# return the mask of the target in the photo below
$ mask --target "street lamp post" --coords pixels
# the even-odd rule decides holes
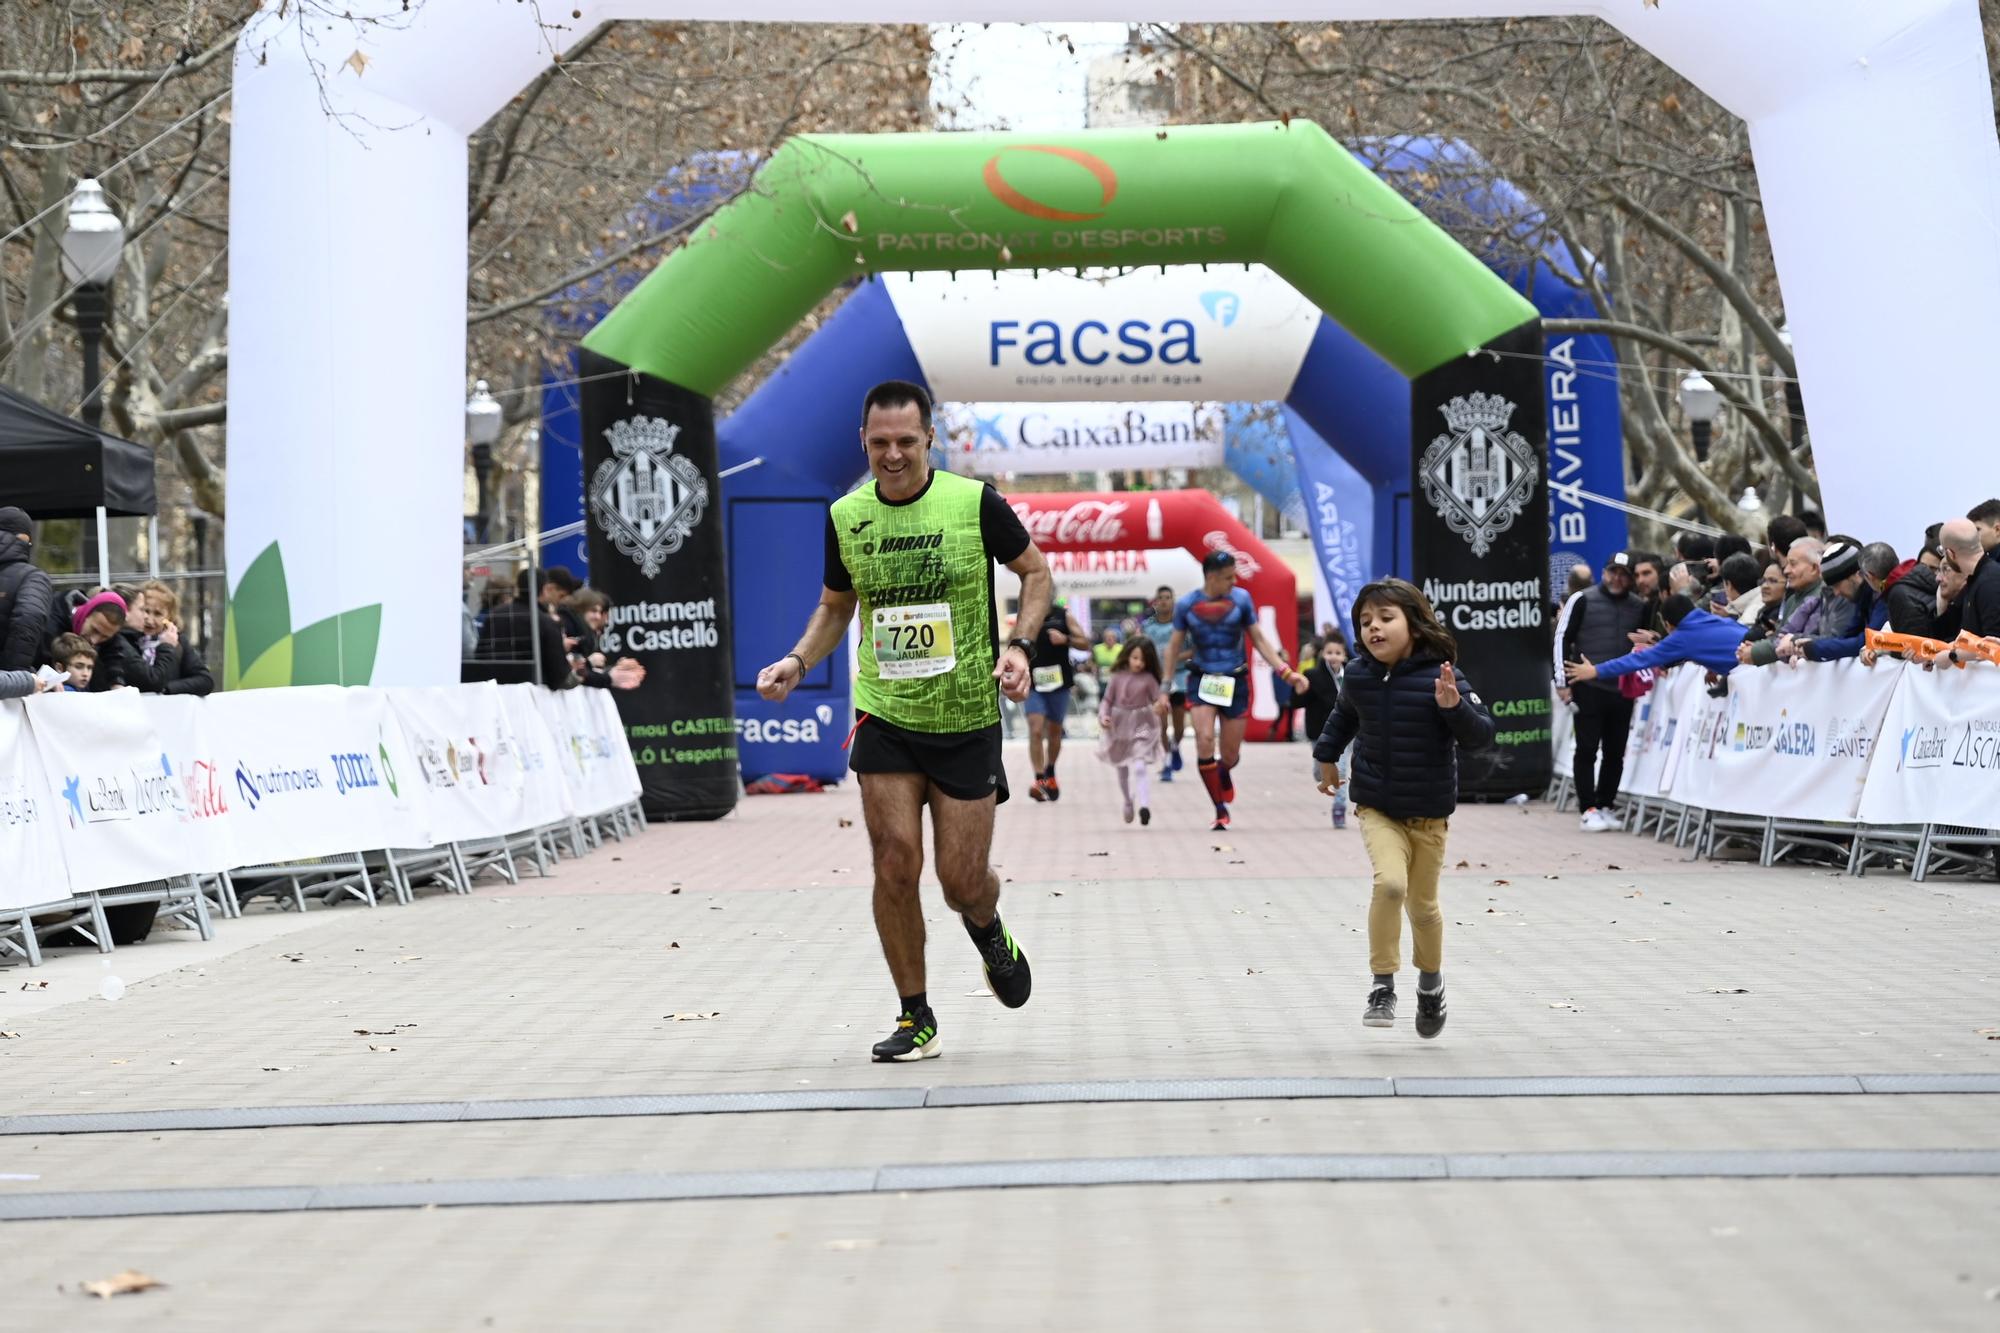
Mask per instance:
[[[1705,464],[1710,451],[1713,423],[1720,413],[1723,403],[1722,394],[1700,373],[1689,373],[1681,382],[1678,393],[1679,404],[1690,423],[1697,461]]]
[[[476,482],[476,529],[478,541],[485,542],[488,538],[490,507],[490,480],[493,464],[493,446],[498,439],[503,425],[503,409],[489,391],[488,381],[478,379],[466,405],[466,432],[471,444],[471,456]]]
[[[83,375],[82,418],[94,431],[101,426],[102,410],[100,345],[110,310],[110,289],[117,272],[125,239],[124,223],[105,201],[100,183],[88,177],[79,180],[72,194],[60,246],[64,274],[74,290],[73,309],[83,348]],[[109,583],[108,522],[104,506],[98,506],[95,529],[87,529],[85,564],[97,563],[101,583]]]
[[[125,239],[123,220],[106,204],[100,184],[92,178],[80,179],[72,195],[61,245],[64,272],[74,288],[73,309],[82,341],[84,390],[81,415],[95,429],[101,424],[102,412],[100,356],[101,340],[110,309],[109,292],[118,267]]]

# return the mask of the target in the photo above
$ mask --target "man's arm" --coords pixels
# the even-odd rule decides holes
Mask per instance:
[[[856,591],[823,587],[821,599],[809,618],[808,625],[792,651],[760,671],[756,686],[761,696],[776,703],[785,699],[809,669],[834,651],[843,639],[858,602]]]
[[[1285,660],[1261,625],[1253,622],[1247,631],[1253,644],[1278,675],[1295,688],[1308,688],[1310,683],[1290,663]]]
[[[1163,657],[1162,668],[1163,680],[1167,689],[1171,690],[1179,658],[1183,650],[1185,638],[1185,631],[1177,627],[1171,634]]]
[[[1014,637],[1032,640],[1039,634],[1053,604],[1053,578],[1042,553],[1031,542],[1019,555],[1005,562],[1005,567],[1021,578],[1021,590]]]

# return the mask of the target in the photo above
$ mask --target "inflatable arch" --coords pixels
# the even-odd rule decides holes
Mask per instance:
[[[727,525],[704,521],[718,497],[712,396],[852,272],[880,270],[918,296],[897,306],[900,319],[965,330],[951,284],[912,271],[1044,266],[1205,267],[1196,283],[1216,281],[1213,266],[1262,262],[1290,285],[1291,310],[1254,308],[1232,289],[1199,290],[1193,302],[1220,331],[1241,318],[1289,331],[1297,353],[1263,360],[1280,387],[1324,331],[1315,306],[1380,355],[1408,385],[1411,438],[1402,446],[1426,499],[1411,510],[1411,562],[1483,667],[1485,693],[1527,708],[1547,695],[1539,651],[1546,620],[1547,498],[1537,309],[1309,122],[1079,133],[1043,140],[1007,135],[802,136],[787,143],[760,170],[751,189],[705,222],[697,239],[668,258],[585,338],[579,368],[592,526],[592,580],[612,595],[625,647],[649,666],[647,688],[619,697],[633,735],[688,741],[684,749],[654,745],[649,806],[664,815],[716,814],[734,802],[733,726],[724,532],[744,570],[759,549],[778,555],[797,543],[757,547],[749,495],[731,492]],[[1207,372],[1191,308],[1109,326],[1098,320],[992,319],[960,352],[998,377],[1065,397],[1199,392]],[[1530,790],[1545,778],[1547,750],[1526,733],[1504,780]],[[788,420],[754,436],[767,460],[801,423]],[[903,358],[892,349],[866,357],[870,382]],[[1171,298],[1165,279],[1133,289],[1144,300]],[[773,497],[792,523],[806,506],[795,497]],[[769,581],[754,577],[742,594],[766,599]],[[854,403],[859,396],[829,388],[826,401]]]
[[[546,65],[559,32],[534,5],[424,5],[357,0],[338,15],[321,7],[265,6],[245,26],[235,61],[230,214],[232,297],[229,567],[244,616],[316,621],[380,601],[383,637],[371,678],[382,685],[449,680],[456,665],[457,500],[462,493],[467,137]],[[1673,65],[1748,122],[1775,256],[1814,416],[1815,455],[1830,513],[1844,528],[1914,531],[1933,519],[1936,481],[1986,435],[1982,383],[1986,313],[2000,303],[2000,147],[1975,0],[1831,0],[1807,21],[1790,5],[1743,6],[1730,0],[1303,0],[1270,16],[1397,20],[1534,14],[1598,15]],[[1106,216],[1005,222],[1035,239],[1117,227],[1122,243],[1103,257],[1072,239],[1072,263],[1271,257],[1306,247],[1295,212],[1255,238],[1272,243],[1273,255],[1196,255],[1188,210],[1237,206],[1272,178],[1248,158],[1225,157],[1191,191],[1137,187],[1095,199],[1048,174],[1065,168],[1057,154],[1029,167],[1023,153],[997,170],[1029,206]],[[1509,330],[1482,301],[1430,313],[1439,291],[1417,283],[1405,334],[1368,340],[1405,374],[1444,365]],[[839,210],[813,218],[814,257],[743,257],[765,275],[834,282],[826,261],[861,240]],[[1919,253],[1950,256],[1950,283],[1869,283],[1851,279],[1885,235]],[[1006,16],[964,0],[865,2],[842,16],[850,21],[988,21]],[[607,19],[722,16],[682,0],[574,0],[578,36]],[[1927,387],[1920,393],[1884,392],[1882,329],[1924,337]],[[739,344],[769,337],[771,311],[737,329],[730,347],[672,354],[704,396]],[[722,319],[744,299],[728,287],[746,268],[692,285],[685,315]],[[802,0],[746,0],[726,17],[780,22],[823,18]],[[290,548],[285,578],[241,587],[242,573],[269,545]],[[1167,219],[1158,244],[1122,245],[1124,224],[1112,219],[1135,211]],[[1169,22],[1214,18],[1212,0],[1165,0],[1153,17]],[[1343,256],[1363,276],[1395,270],[1374,245]],[[1106,0],[1078,0],[1069,20],[1120,19]],[[883,195],[855,210],[871,230],[885,221]],[[1882,441],[1897,441],[1905,467],[1877,467]],[[352,46],[362,58],[329,68],[326,51]],[[382,336],[384,311],[396,312],[394,338]],[[1166,228],[1181,228],[1181,245],[1166,244]]]

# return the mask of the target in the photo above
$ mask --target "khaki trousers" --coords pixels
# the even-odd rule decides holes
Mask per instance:
[[[1444,860],[1448,820],[1444,818],[1396,819],[1372,808],[1356,807],[1363,840],[1373,868],[1373,894],[1369,912],[1369,936],[1372,974],[1389,975],[1401,969],[1401,920],[1406,912],[1411,925],[1414,960],[1419,971],[1442,971],[1443,918],[1438,900],[1439,879]]]

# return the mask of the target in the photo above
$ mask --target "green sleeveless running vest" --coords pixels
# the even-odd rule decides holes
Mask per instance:
[[[994,639],[993,564],[984,545],[978,513],[986,483],[935,470],[923,495],[906,505],[882,503],[871,480],[831,505],[841,557],[855,585],[860,623],[855,709],[907,729],[927,733],[972,732],[999,722]],[[948,621],[952,666],[938,674],[916,675],[944,660],[943,630]]]

